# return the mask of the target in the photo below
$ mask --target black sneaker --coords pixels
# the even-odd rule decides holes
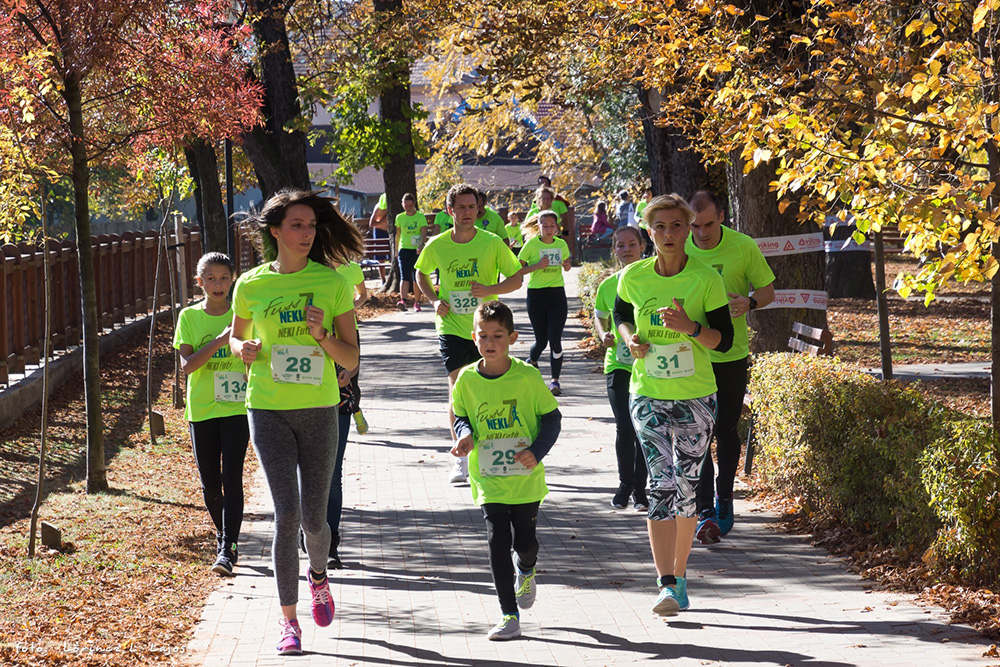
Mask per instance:
[[[649,505],[648,499],[645,490],[636,490],[633,496],[634,502],[633,506],[636,511],[643,512],[648,511]]]
[[[621,510],[627,508],[631,493],[631,491],[626,487],[620,485],[611,502],[611,506],[615,509]]]
[[[235,576],[233,569],[237,562],[238,558],[237,547],[235,543],[230,543],[220,551],[212,567],[212,571],[227,577],[231,577]]]
[[[343,564],[339,556],[338,550],[340,542],[340,538],[339,534],[331,535],[331,541],[327,567],[330,569],[343,569]]]

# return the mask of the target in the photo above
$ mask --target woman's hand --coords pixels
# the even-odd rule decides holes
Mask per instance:
[[[641,359],[645,357],[649,349],[649,344],[641,342],[638,334],[633,333],[627,340],[627,344],[630,352],[635,359]]]
[[[310,334],[318,341],[322,340],[327,335],[327,329],[324,327],[323,322],[325,313],[324,310],[312,305],[308,305],[304,310],[304,314],[306,319],[306,323]]]
[[[615,338],[612,332],[608,331],[604,335],[602,340],[603,346],[607,348],[611,348],[615,346]]]
[[[664,326],[678,333],[686,335],[691,335],[696,329],[695,323],[689,318],[685,310],[679,303],[675,297],[673,300],[674,308],[667,307],[656,310],[660,315]]]

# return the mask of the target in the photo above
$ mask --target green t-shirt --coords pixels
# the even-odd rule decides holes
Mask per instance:
[[[648,231],[648,228],[642,214],[649,202],[642,200],[636,205],[635,214],[639,227]],[[690,240],[690,234],[689,237]]]
[[[376,208],[386,211],[388,211],[387,200],[386,194],[382,193],[378,201]]]
[[[596,294],[595,305],[595,314],[599,317],[609,319],[609,327],[615,338],[615,347],[606,349],[604,364],[604,373],[608,374],[617,369],[631,371],[634,360],[627,346],[622,339],[613,319],[613,312],[621,270],[606,278],[599,286]]]
[[[505,224],[497,211],[487,206],[483,217],[478,219],[476,223],[477,227],[493,233],[502,239],[508,239]]]
[[[309,332],[304,319],[304,308],[311,303],[324,311],[323,327],[333,331],[333,318],[353,310],[353,287],[332,269],[310,260],[305,268],[295,273],[281,274],[272,270],[269,262],[242,274],[234,288],[233,307],[237,317],[252,320],[253,324],[247,336],[260,339],[262,347],[255,361],[251,364],[247,394],[247,406],[256,409],[281,410],[331,406],[339,404],[339,391],[334,361],[323,350]]]
[[[440,272],[439,298],[449,303],[451,310],[443,317],[435,315],[436,330],[439,335],[453,335],[472,340],[473,314],[480,301],[487,301],[497,298],[491,295],[481,300],[471,295],[470,283],[474,281],[486,285],[496,284],[499,273],[509,277],[521,269],[521,265],[505,242],[495,235],[477,229],[476,235],[468,243],[457,243],[453,241],[451,232],[438,235],[429,241],[417,259],[415,268],[428,276],[436,270]]]
[[[554,199],[551,206],[551,210],[558,214],[559,218],[559,222],[561,225],[561,220],[568,210],[567,206],[561,200]],[[526,219],[540,212],[537,202],[533,203],[527,214]]]
[[[445,232],[454,226],[454,221],[452,217],[445,209],[436,213],[434,221],[439,228],[439,233]]]
[[[722,227],[722,234],[719,244],[711,250],[701,250],[695,244],[690,234],[686,244],[686,251],[689,256],[694,257],[718,271],[722,277],[727,292],[748,296],[751,284],[755,289],[769,285],[774,281],[775,277],[755,241],[750,237],[727,227]],[[711,351],[711,361],[716,362],[725,362],[743,359],[749,355],[748,338],[748,329],[745,315],[733,319],[734,339],[732,348],[726,352]]]
[[[514,241],[514,247],[520,248],[524,245],[523,232],[519,223],[513,223],[505,225],[506,239]]]
[[[663,326],[660,314],[655,311],[660,308],[673,307],[675,297],[691,320],[708,327],[706,313],[729,304],[722,279],[716,270],[689,256],[683,270],[675,276],[665,277],[655,273],[656,256],[627,266],[621,273],[617,295],[634,306],[635,328],[641,342],[652,344],[645,357],[633,362],[629,393],[662,400],[683,400],[710,396],[717,388],[708,349],[689,336],[675,332]]]
[[[189,422],[198,422],[216,418],[246,414],[244,395],[246,388],[245,367],[239,358],[234,356],[227,344],[218,349],[206,363],[187,377],[185,417]],[[209,315],[204,309],[206,302],[202,301],[182,310],[179,315],[173,345],[178,350],[182,344],[191,345],[196,352],[221,334],[232,322],[232,309],[219,316]]]
[[[469,455],[469,477],[474,501],[478,506],[487,503],[519,504],[542,501],[548,492],[544,477],[544,467],[541,462],[529,472],[519,463],[513,460],[513,454],[531,445],[540,431],[540,416],[556,410],[559,404],[546,386],[538,369],[511,357],[511,368],[499,378],[487,379],[477,371],[478,362],[464,367],[459,373],[452,391],[454,415],[468,418],[472,425],[475,446]]]
[[[362,268],[357,262],[351,261],[352,262],[335,267],[335,271],[346,280],[350,285],[355,286],[364,282],[364,276]]]
[[[552,243],[546,244],[542,241],[540,236],[535,236],[526,242],[518,255],[518,259],[529,265],[539,262],[543,253],[547,254],[550,258],[548,267],[529,273],[527,287],[533,289],[548,287],[559,287],[564,286],[564,282],[562,262],[569,258],[570,254],[568,246],[564,240],[558,237],[554,238]],[[556,262],[556,253],[558,253],[558,259]]]
[[[397,215],[395,221],[398,242],[397,247],[400,249],[419,249],[421,238],[421,229],[427,228],[427,220],[425,214],[419,211],[415,211],[414,215],[408,215],[404,212]]]

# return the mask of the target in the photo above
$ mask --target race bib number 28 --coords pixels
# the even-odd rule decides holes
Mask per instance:
[[[272,377],[275,382],[318,385],[322,384],[325,361],[325,354],[321,347],[308,345],[302,346],[276,345],[271,347],[271,363]]]

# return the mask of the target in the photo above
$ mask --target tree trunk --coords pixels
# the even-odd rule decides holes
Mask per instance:
[[[697,190],[709,189],[709,178],[700,153],[690,148],[689,138],[681,131],[676,128],[657,125],[655,121],[659,117],[660,97],[659,92],[639,86],[638,92],[641,105],[641,118],[647,156],[650,166],[651,186],[655,196],[676,193],[688,200]]]
[[[221,184],[218,173],[218,162],[214,144],[198,137],[185,148],[185,153],[195,185],[195,194],[199,219],[204,235],[202,240],[204,252],[217,252],[226,253],[228,244],[226,211],[223,204]]]
[[[829,298],[857,298],[871,300],[876,299],[876,292],[872,274],[872,252],[857,250],[855,251],[837,251],[826,254],[826,281]],[[839,223],[832,234],[824,234],[825,239],[840,242],[833,245],[839,247],[851,237],[856,228],[853,224]]]
[[[385,80],[393,83],[383,89],[380,95],[380,120],[384,126],[398,128],[394,145],[388,149],[383,173],[384,185],[387,202],[387,229],[394,249],[396,235],[395,222],[396,216],[403,212],[402,198],[407,192],[416,195],[415,161],[411,118],[410,61],[385,52],[380,57],[382,69],[385,73]],[[385,12],[381,21],[404,20],[402,13],[402,0],[373,0],[375,12]],[[394,260],[392,271],[384,289],[388,292],[398,280],[398,269]],[[395,259],[395,250],[391,255]]]
[[[63,94],[67,103],[71,137],[72,174],[77,244],[81,285],[82,305],[85,400],[87,419],[87,493],[108,490],[103,435],[103,422],[100,380],[99,345],[99,324],[96,300],[96,286],[89,214],[89,169],[85,137],[80,82],[76,74],[65,77]]]
[[[809,232],[797,220],[798,206],[792,203],[782,214],[778,210],[778,201],[768,185],[776,179],[774,163],[764,164],[743,175],[743,161],[738,152],[734,152],[727,170],[733,225],[737,230],[754,238],[800,234]],[[748,324],[755,331],[751,338],[751,352],[785,351],[793,322],[799,321],[814,327],[827,327],[826,310],[776,308],[748,314]],[[820,252],[806,253],[768,258],[768,263],[776,277],[774,284],[776,289],[798,289],[821,290],[825,288],[824,255]]]
[[[301,129],[289,129],[301,119],[301,110],[285,21],[290,3],[285,0],[253,0],[254,17],[253,27],[260,59],[260,75],[264,90],[263,115],[265,124],[256,126],[243,135],[243,148],[252,163],[265,199],[284,187],[307,189],[311,187],[306,160],[306,135]]]

